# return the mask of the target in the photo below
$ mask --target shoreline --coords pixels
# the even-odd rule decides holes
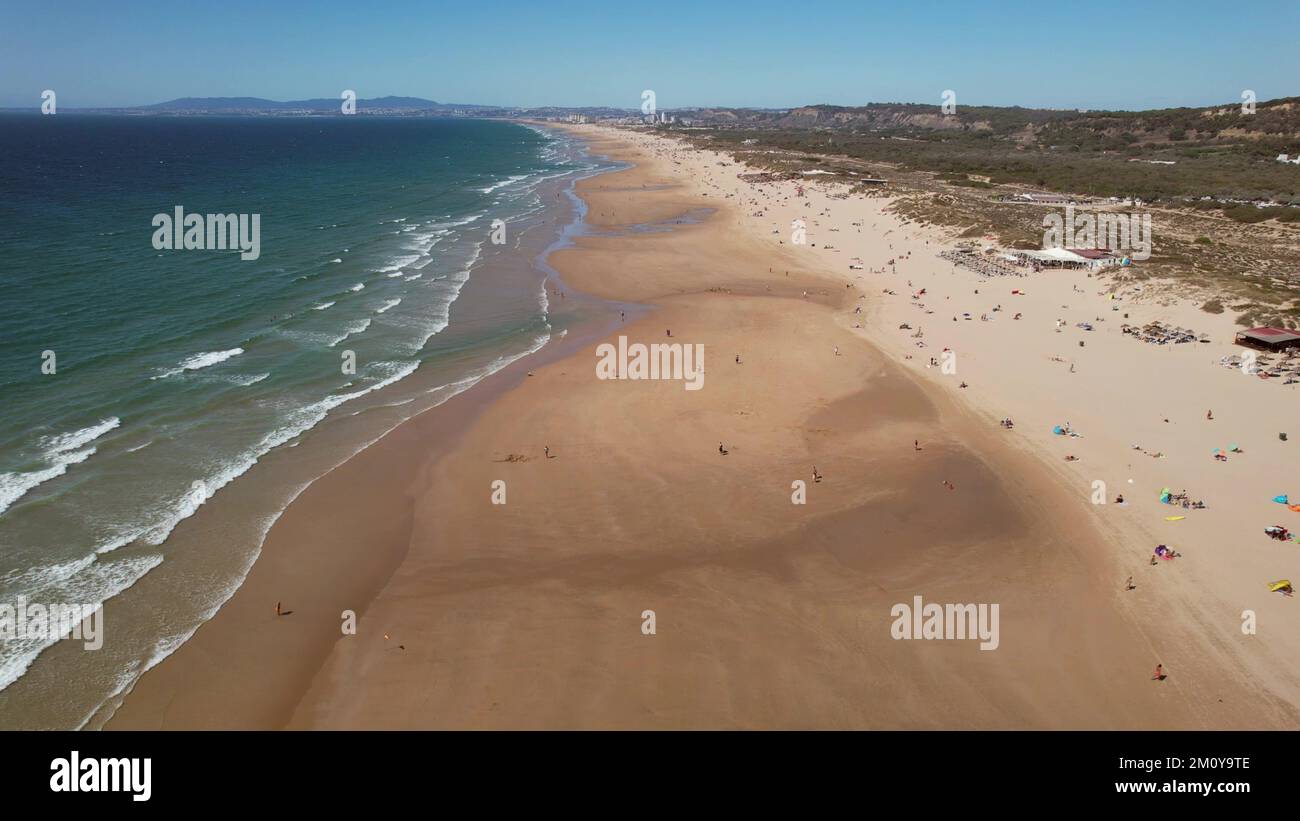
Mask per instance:
[[[657,157],[619,135],[588,132],[588,139],[639,160],[631,168],[597,175],[578,185],[593,226],[657,223],[715,204],[713,215],[658,235],[590,235],[551,256],[565,283],[593,297],[655,306],[618,331],[654,340],[661,326],[686,328],[711,351],[705,402],[662,386],[594,385],[581,352],[612,331],[572,334],[447,402],[445,428],[421,413],[319,480],[289,506],[241,589],[186,645],[141,679],[108,726],[355,727],[1001,727],[1228,726],[1248,715],[1235,703],[1212,715],[1200,689],[1153,691],[1142,675],[1117,682],[1147,661],[1152,642],[1109,587],[1116,565],[1091,517],[1071,507],[1067,482],[1032,453],[1007,447],[981,414],[890,360],[885,334],[869,343],[843,317],[859,292],[788,249],[761,248],[724,226],[746,222],[738,203],[705,201]],[[999,602],[1019,640],[983,657],[969,647],[892,642],[874,618],[924,583],[926,599]],[[806,456],[828,477],[815,512],[790,509],[790,478],[809,477]],[[485,508],[489,478],[503,470],[519,507]],[[323,592],[301,576],[325,538],[342,543],[312,570],[336,580]],[[283,630],[265,602],[281,596],[313,627]],[[642,636],[636,614],[657,598],[664,628],[663,636]],[[356,600],[362,631],[339,642],[337,611]],[[561,462],[539,461],[537,433],[555,445]],[[1238,694],[1236,680],[1205,669],[1214,688]],[[761,273],[777,252],[796,277]],[[717,435],[733,437],[724,463],[709,452]],[[375,505],[342,513],[362,486]],[[893,454],[893,444],[923,436],[925,447]],[[1065,639],[1078,658],[1056,660],[1051,650]],[[742,381],[745,367],[771,369],[759,383]],[[742,347],[746,365],[729,371],[729,350]],[[242,685],[229,691],[210,678],[218,670]],[[382,554],[354,565],[360,542]],[[238,709],[214,711],[207,692]],[[313,527],[311,508],[335,518]],[[961,488],[947,496],[937,476]],[[882,300],[867,298],[868,311],[880,313]],[[662,418],[680,411],[682,427]]]
[[[179,721],[182,726],[210,727],[200,694],[212,699],[269,668],[278,669],[286,658],[302,664],[271,685],[265,695],[248,693],[236,709],[233,705],[224,727],[275,726],[284,707],[282,694],[303,685],[294,678],[314,669],[337,634],[342,618],[328,619],[323,614],[352,610],[359,615],[400,560],[404,548],[402,505],[407,501],[401,484],[390,476],[398,466],[412,476],[426,446],[414,441],[451,442],[482,407],[526,377],[528,368],[559,355],[609,323],[613,308],[579,294],[559,305],[552,298],[549,317],[554,325],[549,343],[480,379],[470,387],[397,424],[299,489],[267,532],[253,562],[230,597],[177,648],[135,680],[125,692],[108,700],[86,719],[107,729],[171,726],[166,721]],[[552,207],[565,223],[551,237],[509,264],[526,266],[539,286],[550,290],[552,274],[545,269],[544,257],[567,240],[569,226],[581,219],[571,197]],[[288,643],[262,642],[258,633],[273,620],[276,601],[299,616],[321,617],[312,630],[294,632]],[[158,705],[173,714],[182,691],[197,699],[193,712],[186,718],[164,720]],[[313,599],[314,584],[324,579],[331,605],[311,610],[293,603]],[[235,673],[224,668],[229,656],[243,653],[252,656]],[[585,173],[578,173],[553,189],[559,198]],[[380,550],[361,553],[339,541],[379,545]],[[349,497],[349,512],[334,509],[338,498]],[[357,482],[368,489],[361,495],[346,489]],[[193,526],[216,509],[200,509]],[[303,578],[303,568],[313,568],[309,578]],[[218,626],[208,627],[229,610]],[[484,275],[497,273],[490,265]]]

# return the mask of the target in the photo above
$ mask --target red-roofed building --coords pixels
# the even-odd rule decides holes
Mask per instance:
[[[1243,331],[1237,333],[1235,339],[1236,343],[1269,350],[1279,350],[1287,348],[1300,346],[1300,332],[1293,331],[1286,329],[1267,326],[1263,326]]]

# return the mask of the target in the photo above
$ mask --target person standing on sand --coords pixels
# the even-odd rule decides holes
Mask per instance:
[[[1125,591],[1131,591],[1135,589],[1135,585],[1132,576],[1130,575],[1127,580],[1125,584]]]
[[[551,458],[550,455],[549,446],[545,444],[544,449],[544,454],[547,459]]]
[[[1162,681],[1167,677],[1163,670],[1162,664],[1158,663],[1155,669],[1155,673],[1152,680]]]
[[[1206,419],[1212,421],[1213,417],[1212,410],[1207,410],[1207,412]]]

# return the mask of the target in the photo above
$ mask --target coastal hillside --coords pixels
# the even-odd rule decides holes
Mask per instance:
[[[992,183],[1015,183],[1096,196],[1138,197],[1147,201],[1209,198],[1224,201],[1300,204],[1300,164],[1278,161],[1279,155],[1300,155],[1300,97],[1257,102],[1253,113],[1244,110],[1241,102],[1209,107],[1132,111],[1082,111],[957,105],[954,114],[944,114],[939,105],[881,103],[855,107],[816,105],[781,111],[734,109],[702,109],[691,113],[692,125],[714,132],[718,142],[743,144],[747,140],[784,150],[835,154],[865,160],[896,163],[912,169],[987,176]]]

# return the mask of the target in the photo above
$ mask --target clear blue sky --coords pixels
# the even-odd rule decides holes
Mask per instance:
[[[1105,0],[1020,2],[1011,0],[850,0],[827,2],[688,0],[553,2],[545,0],[464,0],[460,2],[241,0],[146,2],[127,0],[5,0],[0,5],[0,106],[38,106],[42,89],[55,89],[60,108],[147,104],[184,96],[255,96],[281,100],[335,96],[350,87],[361,97],[408,95],[450,102],[510,105],[606,105],[637,108],[643,88],[655,90],[659,108],[713,105],[781,107],[822,102],[847,105],[894,101],[939,103],[942,90],[953,89],[960,103],[1063,108],[1146,108],[1240,101],[1242,89],[1253,89],[1260,100],[1300,95],[1300,1]]]

